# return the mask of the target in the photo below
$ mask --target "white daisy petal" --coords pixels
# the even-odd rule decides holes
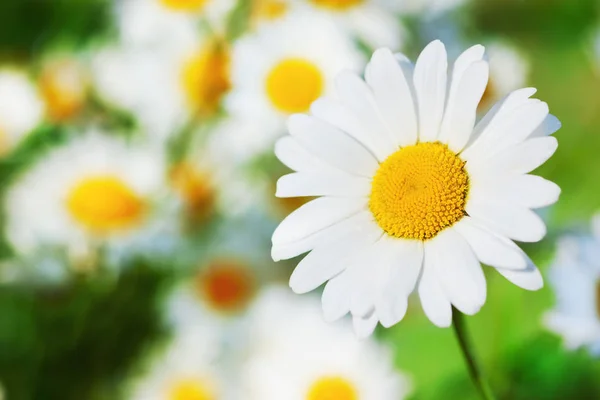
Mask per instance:
[[[348,313],[350,309],[349,284],[348,274],[343,273],[328,281],[322,293],[322,303],[323,313],[325,321],[330,322],[336,321]]]
[[[342,71],[336,78],[335,82],[337,91],[343,105],[354,114],[361,123],[369,129],[369,134],[379,143],[379,147],[385,150],[382,161],[399,147],[393,142],[393,137],[389,129],[384,122],[378,109],[373,93],[369,87],[359,76],[352,72],[348,71]]]
[[[325,245],[335,241],[352,230],[371,231],[379,231],[380,229],[373,221],[373,217],[371,213],[365,210],[352,215],[326,228],[316,232],[300,240],[288,243],[278,244],[274,244],[271,251],[271,255],[274,261],[278,261],[292,258],[307,252],[313,249],[319,245]]]
[[[366,207],[367,203],[367,198],[342,198],[322,197],[305,204],[293,212],[286,218],[281,223],[276,229],[273,235],[272,240],[273,244],[282,244],[291,242],[302,239],[312,234],[330,226],[360,211]]]
[[[487,61],[477,61],[466,68],[466,70],[461,74],[455,70],[452,79],[448,101],[439,137],[440,141],[448,144],[449,148],[458,153],[462,150],[467,143],[473,130],[476,118],[477,107],[487,86],[489,73],[489,67]]]
[[[372,231],[368,234],[362,230],[357,230],[353,231],[349,231],[347,235],[340,237],[339,240],[326,246],[318,246],[303,259],[297,266],[290,278],[290,286],[295,293],[305,293],[313,290],[329,279],[346,269],[351,262],[357,258],[366,258],[364,254],[371,255],[374,242],[381,237],[381,231]]]
[[[395,142],[398,146],[406,146],[415,144],[417,140],[417,118],[414,100],[409,85],[409,81],[398,61],[388,49],[379,49],[374,53],[365,73],[365,79],[373,91],[377,104]]]
[[[542,219],[534,212],[522,206],[511,204],[502,204],[482,201],[472,198],[467,204],[466,209],[467,213],[477,221],[493,231],[497,231],[502,234],[514,240],[525,242],[538,242],[546,235],[546,228]]]
[[[508,172],[524,174],[532,171],[547,161],[554,153],[559,145],[555,137],[536,137],[510,147],[497,154],[490,159],[487,159],[485,163],[485,169],[489,170],[498,171],[504,170]]]
[[[439,327],[449,327],[452,322],[452,311],[451,304],[440,284],[435,265],[436,262],[434,254],[428,254],[425,248],[422,272],[418,287],[418,292],[422,307],[425,313],[432,323]]]
[[[302,173],[294,173],[282,176],[277,183],[276,197],[326,196],[355,197],[368,197],[371,187],[371,183],[368,179],[351,175],[341,172],[306,172]]]
[[[374,331],[377,325],[378,320],[376,314],[373,312],[372,314],[365,318],[353,316],[353,324],[356,334],[359,339],[364,339],[370,336]]]
[[[275,143],[275,154],[282,163],[294,171],[303,172],[320,172],[324,170],[338,170],[333,167],[324,163],[320,159],[309,152],[293,137],[288,135],[281,138]]]
[[[466,216],[453,226],[468,242],[476,256],[481,262],[491,266],[509,269],[524,269],[527,265],[527,260],[523,253],[513,242],[506,238],[494,234],[482,227],[477,225],[469,216]]]
[[[532,138],[548,136],[553,134],[560,129],[562,125],[556,116],[549,114],[545,119],[541,125],[533,131],[529,137]]]
[[[389,153],[389,145],[377,135],[373,135],[368,126],[364,125],[355,114],[337,101],[328,97],[322,97],[313,102],[310,109],[312,114],[322,120],[342,130],[365,146],[379,161],[383,161]]]
[[[378,165],[377,160],[358,142],[340,130],[326,122],[310,116],[302,114],[294,114],[288,120],[288,127],[291,134],[298,142],[308,150],[326,162],[346,172],[362,176],[371,177],[376,170]]]
[[[458,309],[465,314],[472,315],[479,311],[485,302],[487,293],[485,277],[478,260],[465,239],[451,227],[440,233],[433,239],[425,243],[425,256],[434,259],[434,267],[441,286],[450,302]]]
[[[561,191],[559,187],[554,183],[538,176],[532,175],[494,175],[493,180],[489,180],[482,184],[473,185],[471,196],[479,198],[480,194],[489,198],[493,198],[495,202],[504,202],[518,205],[530,208],[541,208],[555,203],[558,199]]]
[[[522,270],[513,270],[502,268],[497,268],[498,272],[511,282],[516,285],[526,290],[536,291],[544,287],[543,278],[537,267],[529,260],[527,268]]]
[[[379,319],[384,327],[389,327],[399,322],[405,315],[408,303],[408,297],[415,287],[420,274],[423,261],[423,243],[415,240],[391,239],[394,243],[394,258],[395,262],[392,266],[392,270],[388,281],[385,285],[376,305],[376,311]]]
[[[435,141],[438,137],[440,126],[443,116],[446,97],[447,77],[447,56],[445,47],[441,41],[437,40],[432,42],[422,51],[417,60],[415,67],[413,80],[416,92],[419,117],[419,139],[424,142],[431,141]]]

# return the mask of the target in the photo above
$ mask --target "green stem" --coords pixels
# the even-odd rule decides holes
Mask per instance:
[[[483,400],[494,400],[495,398],[488,383],[485,378],[480,367],[478,365],[475,357],[474,350],[469,338],[465,322],[464,315],[459,311],[453,307],[453,326],[469,371],[470,377],[477,388]]]

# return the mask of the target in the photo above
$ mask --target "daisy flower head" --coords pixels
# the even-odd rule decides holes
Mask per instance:
[[[365,81],[351,72],[342,72],[336,77],[337,98],[325,97],[313,102],[310,115],[300,114],[290,117],[288,124],[291,135],[280,139],[274,148],[278,158],[295,172],[278,180],[276,195],[280,197],[321,196],[290,214],[276,229],[272,238],[272,255],[275,260],[287,259],[311,251],[297,266],[289,282],[295,293],[309,292],[327,281],[322,298],[326,320],[334,320],[350,312],[360,336],[371,334],[379,320],[386,328],[400,321],[406,312],[408,294],[418,292],[424,312],[435,325],[445,327],[452,323],[452,306],[466,314],[475,314],[486,301],[486,282],[480,263],[494,267],[512,283],[529,290],[538,290],[543,284],[539,271],[513,241],[536,242],[545,237],[546,225],[533,210],[556,202],[561,191],[554,183],[528,173],[546,161],[558,147],[556,139],[548,136],[560,127],[558,120],[548,112],[548,104],[531,97],[536,89],[520,89],[509,94],[476,124],[476,109],[488,82],[488,66],[482,45],[471,47],[459,56],[449,72],[445,47],[440,41],[434,41],[423,50],[414,66],[407,58],[384,49],[375,52],[365,71]]]
[[[549,282],[555,293],[556,301],[555,307],[544,315],[544,323],[547,328],[561,336],[566,348],[571,349],[586,347],[595,355],[600,355],[600,261],[600,214],[594,218],[594,235],[575,234],[567,235],[560,239],[557,246],[557,253],[549,271]]]
[[[341,33],[332,21],[312,13],[298,12],[287,15],[283,18],[268,24],[261,25],[257,30],[241,38],[233,45],[231,59],[231,75],[232,89],[224,104],[232,116],[250,121],[261,126],[263,130],[278,136],[283,131],[286,117],[293,113],[308,111],[311,103],[321,95],[328,94],[333,90],[333,78],[343,67],[357,70],[361,67],[363,59],[351,39]]]
[[[135,242],[146,234],[154,219],[156,202],[161,198],[164,182],[164,162],[161,152],[149,146],[133,147],[118,139],[109,137],[94,129],[63,146],[52,150],[22,175],[8,190],[4,205],[7,218],[7,236],[10,243],[19,255],[26,256],[44,248],[63,248],[75,256],[86,255],[97,246],[103,244],[113,244],[118,247]]]
[[[42,122],[44,109],[43,103],[42,99],[35,86],[28,77],[25,72],[14,69],[2,69],[0,72],[0,154],[5,154],[15,147],[21,139]]]
[[[394,400],[404,398],[410,390],[409,380],[393,367],[392,355],[388,348],[374,340],[357,341],[349,324],[330,325],[323,321],[317,298],[297,298],[282,287],[273,286],[265,289],[252,307],[250,318],[249,351],[242,369],[242,391],[246,394],[244,398],[251,400],[277,400],[281,399],[298,400]]]

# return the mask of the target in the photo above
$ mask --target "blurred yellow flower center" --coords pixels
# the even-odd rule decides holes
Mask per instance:
[[[358,400],[358,394],[356,389],[352,383],[345,379],[340,377],[325,377],[318,380],[310,387],[306,400]]]
[[[177,382],[170,390],[168,398],[170,400],[216,400],[216,396],[214,394],[212,389],[208,387],[205,383],[197,380],[189,379]]]
[[[402,148],[387,158],[380,166],[373,179],[369,207],[378,224],[388,235],[400,238],[426,240],[435,237],[439,232],[460,220],[465,214],[466,200],[469,188],[469,181],[464,162],[444,144],[437,143],[420,143]]]
[[[253,19],[260,19],[273,20],[278,18],[284,15],[287,11],[288,7],[285,0],[256,0],[253,7],[252,14]]]
[[[364,0],[309,0],[317,6],[337,10],[345,10],[351,8],[364,2]]]
[[[324,80],[320,71],[313,63],[303,59],[297,58],[282,59],[269,73],[266,80],[266,91],[268,96],[274,107],[283,112],[289,113],[302,112],[307,111],[312,102],[320,96],[323,90]]]
[[[139,196],[118,177],[107,175],[87,178],[81,181],[73,187],[67,197],[66,202],[68,210],[74,219],[92,231],[105,231],[122,229],[130,227],[140,220],[145,208],[145,203]]]
[[[159,0],[164,6],[170,9],[178,11],[194,11],[198,10],[205,5],[208,0]],[[215,0],[218,1],[223,1],[221,0]]]
[[[185,92],[189,103],[194,110],[206,114],[214,113],[218,108],[223,95],[230,89],[229,70],[229,53],[225,44],[218,41],[214,41],[204,48],[196,55],[188,60],[183,66],[182,83]]]
[[[239,310],[248,304],[252,296],[254,288],[254,280],[247,267],[241,264],[232,261],[222,260],[213,263],[203,270],[197,277],[196,286],[199,293],[213,309],[223,312],[230,312]]]
[[[54,121],[62,121],[75,115],[82,107],[85,99],[87,88],[87,82],[79,65],[74,62],[64,61],[48,64],[42,72],[39,83],[41,93],[45,101],[47,114],[50,119]]]

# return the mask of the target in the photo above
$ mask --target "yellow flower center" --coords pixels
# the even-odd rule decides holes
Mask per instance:
[[[210,114],[215,112],[218,108],[223,95],[230,89],[229,70],[229,51],[225,44],[215,40],[203,49],[196,55],[185,62],[182,73],[182,85],[186,94],[189,103],[194,110],[203,114]]]
[[[67,208],[74,219],[92,231],[103,232],[128,228],[137,223],[143,215],[145,208],[145,203],[139,196],[118,177],[107,175],[87,178],[81,181],[72,188],[67,197],[66,202]]]
[[[309,0],[314,4],[319,7],[327,8],[340,11],[342,10],[346,10],[353,7],[363,3],[364,0]]]
[[[73,62],[65,61],[48,64],[42,72],[39,83],[41,93],[45,101],[47,113],[49,118],[54,121],[63,121],[73,116],[79,112],[84,103],[87,90],[87,83],[80,66]]]
[[[215,400],[216,398],[212,389],[204,382],[191,379],[186,379],[178,382],[170,388],[168,399],[171,400]]]
[[[306,400],[358,400],[358,394],[356,389],[352,383],[345,379],[340,377],[325,377],[318,380],[310,387]]]
[[[324,84],[324,79],[319,69],[313,63],[303,59],[297,58],[289,58],[283,60],[276,65],[269,73],[266,80],[266,91],[268,96],[274,107],[283,112],[290,113],[302,112],[307,111],[312,102],[318,98],[322,92]]]
[[[205,5],[208,0],[159,0],[164,6],[172,10],[177,11],[187,11],[185,12],[197,11]]]
[[[254,280],[247,267],[234,261],[222,260],[218,260],[207,267],[197,276],[196,287],[200,295],[208,304],[212,308],[218,311],[225,312],[233,312],[244,308],[249,302],[252,297],[254,290]]]
[[[465,214],[465,207],[469,186],[469,181],[464,162],[444,144],[437,143],[420,143],[402,148],[387,158],[380,166],[373,179],[369,207],[378,224],[388,235],[400,238],[426,240],[435,237],[439,232],[460,220]]]
[[[274,20],[282,16],[286,13],[288,7],[285,0],[255,0],[252,11],[252,20]]]

